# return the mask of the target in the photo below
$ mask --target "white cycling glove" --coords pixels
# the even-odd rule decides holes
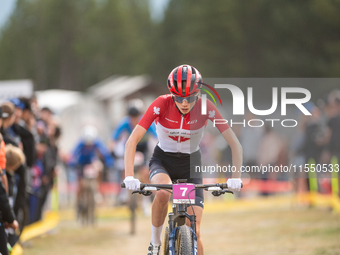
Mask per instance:
[[[128,176],[124,179],[123,183],[124,182],[126,188],[130,190],[135,190],[140,189],[140,182],[137,178],[136,180],[133,176]]]
[[[232,179],[228,179],[227,183],[228,187],[228,189],[236,191],[240,191],[242,183],[241,179],[237,178],[230,178]]]

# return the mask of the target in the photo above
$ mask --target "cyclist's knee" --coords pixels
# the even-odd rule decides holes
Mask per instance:
[[[171,194],[168,192],[164,190],[159,190],[156,194],[155,200],[159,203],[163,204],[167,204],[170,198]]]

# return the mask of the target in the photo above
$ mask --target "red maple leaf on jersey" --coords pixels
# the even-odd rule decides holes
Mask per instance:
[[[180,142],[184,142],[188,140],[190,140],[190,138],[180,137]],[[179,136],[168,136],[175,141],[178,141]]]

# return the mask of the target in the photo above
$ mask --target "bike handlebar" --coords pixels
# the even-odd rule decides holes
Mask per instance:
[[[228,189],[228,187],[227,183],[224,183],[220,184],[195,184],[195,189],[203,189],[213,187],[218,187],[222,189]],[[142,190],[146,187],[153,187],[163,189],[168,189],[172,190],[173,188],[173,184],[142,184],[141,182],[140,186],[140,190]],[[121,183],[121,188],[125,188],[125,183]],[[243,182],[241,185],[241,189],[243,186]]]

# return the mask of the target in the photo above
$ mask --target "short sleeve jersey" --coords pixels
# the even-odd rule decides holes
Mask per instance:
[[[211,101],[207,100],[207,114],[205,115],[201,114],[201,98],[199,98],[194,106],[189,113],[184,115],[180,113],[175,103],[172,98],[172,95],[168,94],[159,97],[151,104],[138,124],[147,130],[154,120],[156,126],[156,130],[159,141],[158,145],[163,151],[168,152],[179,153],[177,152],[190,154],[199,150],[199,144],[203,136],[208,120],[223,119],[220,113],[216,107]],[[229,124],[220,124],[216,126],[221,133],[229,128]]]

